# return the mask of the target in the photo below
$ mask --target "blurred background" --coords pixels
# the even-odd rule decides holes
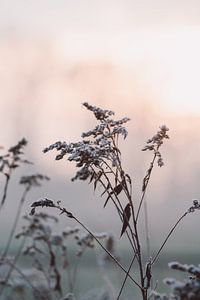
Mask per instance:
[[[100,189],[95,194],[91,187],[84,183],[69,181],[76,169],[67,161],[54,161],[53,153],[43,155],[42,150],[48,145],[59,140],[78,141],[83,131],[87,131],[95,126],[95,121],[91,113],[85,110],[80,103],[86,101],[97,106],[115,111],[117,119],[126,116],[132,119],[127,125],[129,134],[126,140],[121,142],[124,167],[133,178],[136,200],[140,198],[142,181],[151,160],[151,154],[141,151],[147,139],[154,135],[160,125],[165,124],[170,128],[170,138],[163,147],[162,152],[165,164],[163,168],[155,167],[146,198],[148,205],[152,249],[156,250],[179,216],[190,207],[193,199],[199,199],[200,153],[200,20],[200,2],[196,0],[141,1],[135,0],[75,0],[42,0],[38,1],[24,0],[0,0],[0,133],[1,154],[24,137],[29,141],[26,151],[26,158],[34,162],[34,166],[25,166],[21,169],[16,170],[1,219],[4,225],[0,228],[2,240],[6,235],[10,220],[15,213],[15,206],[21,194],[18,184],[19,176],[36,172],[44,173],[50,177],[52,181],[31,193],[24,209],[24,213],[29,211],[30,203],[45,196],[50,198],[62,200],[66,207],[73,212],[94,231],[113,231],[118,242],[121,227],[111,205],[103,209],[104,200],[99,197]],[[200,248],[200,238],[198,233],[199,221],[198,212],[187,216],[171,238],[166,247],[166,251],[182,251],[186,253],[198,253]],[[63,226],[71,224],[69,220],[62,218]],[[125,247],[125,242],[122,237],[119,247]],[[1,177],[2,187],[5,179]]]

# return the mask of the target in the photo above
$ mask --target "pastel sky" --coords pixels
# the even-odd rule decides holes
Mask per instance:
[[[200,90],[199,86],[200,70],[200,1],[191,0],[174,1],[146,0],[141,1],[131,0],[103,0],[99,1],[93,0],[63,0],[57,1],[49,0],[33,1],[21,0],[17,1],[11,0],[4,1],[0,0],[0,35],[4,36],[11,33],[30,39],[48,40],[63,60],[104,60],[131,67],[139,72],[143,67],[144,71],[140,79],[152,89],[155,98],[159,98],[162,106],[171,113],[180,114],[200,114]]]
[[[78,0],[74,1],[70,0],[61,0],[57,1],[53,0],[30,1],[22,0],[17,1],[12,0],[2,1],[0,2],[1,8],[1,26],[18,26],[25,30],[34,29],[32,30],[41,32],[44,30],[54,34],[59,30],[69,31],[69,29],[105,32],[111,32],[116,31],[116,33],[125,31],[139,27],[167,26],[182,25],[200,25],[199,15],[200,9],[200,4],[198,0],[162,0],[145,0],[141,1],[135,0],[100,0]]]

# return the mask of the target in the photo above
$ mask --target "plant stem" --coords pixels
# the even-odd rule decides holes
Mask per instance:
[[[21,211],[23,205],[27,194],[30,189],[30,188],[29,184],[25,189],[22,196],[19,204],[18,207],[14,222],[10,233],[9,238],[7,242],[6,246],[2,255],[2,259],[3,258],[7,255],[11,242],[17,226],[19,219]]]
[[[159,256],[161,252],[169,238],[172,234],[174,230],[175,230],[177,226],[181,221],[188,213],[188,211],[184,213],[178,220],[172,228],[162,244],[160,248],[155,256],[152,261],[152,266],[155,263]]]
[[[124,180],[124,185],[123,185],[125,193],[128,199],[129,203],[131,207],[132,215],[134,230],[133,241],[135,241],[136,255],[137,257],[140,274],[141,290],[143,298],[145,300],[147,299],[147,295],[146,291],[144,287],[144,282],[143,267],[142,256],[141,252],[140,241],[137,226],[137,218],[139,213],[139,209],[137,214],[135,217],[135,211],[132,199],[132,195],[130,193],[128,188],[126,179],[124,177],[124,172],[122,166],[121,159],[120,159],[118,151],[116,151],[117,153],[117,157],[119,168],[119,170],[122,178],[122,175]],[[112,138],[114,146],[118,149],[117,145],[115,142],[114,138]],[[140,208],[143,200],[141,200]],[[155,156],[156,158],[156,153]]]
[[[145,176],[146,178],[146,182],[144,190],[143,190],[141,198],[138,209],[136,216],[136,222],[138,219],[139,215],[141,208],[141,207],[143,203],[147,188],[151,175],[154,165],[157,154],[156,156],[156,152],[155,151],[153,159],[147,172],[147,175]],[[158,152],[158,149],[157,150]]]
[[[151,249],[150,244],[149,226],[148,217],[148,213],[147,202],[145,198],[144,203],[144,213],[145,229],[146,238],[147,254],[148,259],[150,256]]]
[[[80,221],[72,214],[69,212],[64,208],[60,207],[60,205],[55,205],[53,206],[49,206],[56,208],[62,212],[60,213],[66,213],[67,216],[73,219],[87,231],[94,239],[100,246],[109,256],[125,273],[126,275],[128,272],[126,270],[120,263],[103,245],[89,229]],[[128,276],[140,290],[144,290],[143,289],[133,278],[129,273]]]
[[[78,223],[91,235],[100,246],[114,261],[127,275],[141,290],[142,288],[132,277],[126,270],[113,255],[103,246],[101,242],[99,242],[99,241],[87,227],[75,217],[74,218],[77,222]]]
[[[3,193],[2,199],[0,205],[0,212],[5,202],[7,196],[7,192],[10,179],[10,171],[9,174],[5,174],[6,178],[6,180]]]
[[[108,177],[105,173],[103,169],[104,168],[100,168],[103,174],[110,186],[112,190],[113,195],[107,191],[107,193],[112,201],[116,208],[121,221],[122,223],[123,221],[123,217],[122,219],[123,212],[123,208],[118,197],[114,192],[114,188],[112,188],[112,186]],[[127,236],[131,246],[132,246],[133,251],[136,252],[136,247],[134,238],[134,234],[132,229],[128,221],[128,226],[132,237],[132,241],[131,238],[128,233],[127,231]],[[106,190],[106,187],[104,183],[100,178],[99,181],[105,190]],[[113,196],[114,195],[117,201],[117,204]],[[94,168],[92,168],[93,172],[95,172]],[[111,172],[115,175],[113,171]]]
[[[128,277],[128,273],[129,274],[135,259],[136,255],[135,253],[132,259],[126,275],[123,282],[118,295],[117,300],[119,300],[123,290]]]

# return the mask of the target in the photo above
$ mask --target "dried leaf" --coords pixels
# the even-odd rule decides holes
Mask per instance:
[[[146,270],[146,275],[147,281],[146,288],[148,289],[150,286],[152,276],[151,269],[151,265],[152,267],[151,261],[147,263]]]
[[[146,175],[143,180],[142,191],[143,192],[144,192],[147,186],[148,180],[148,176]]]
[[[131,215],[131,211],[130,204],[128,203],[125,208],[123,212],[123,226],[121,232],[120,237],[123,235],[126,230],[129,223],[129,222]]]
[[[113,194],[119,195],[121,192],[123,188],[123,186],[121,182],[120,184],[115,187],[113,191],[115,193]]]
[[[131,185],[132,181],[130,176],[127,174],[125,175],[129,184]]]
[[[97,184],[102,175],[102,172],[101,171],[97,173],[94,183],[94,190],[96,190]]]
[[[35,213],[35,207],[34,207],[30,210],[32,211],[28,214],[31,216],[33,216]]]
[[[121,156],[121,152],[117,147],[113,147],[113,151],[114,150],[120,154]]]
[[[61,216],[63,213],[67,214],[67,217],[72,218],[74,218],[73,214],[65,209],[66,208],[62,208],[62,210],[60,214]]]
[[[110,184],[108,182],[107,186],[103,192],[102,191],[101,198],[107,191],[108,193],[109,187],[110,189]]]
[[[103,207],[105,208],[106,204],[107,206],[108,201],[112,195],[114,193],[113,192],[109,193],[109,194],[105,202]]]
[[[52,200],[50,200],[46,198],[43,200],[44,199],[37,201],[33,202],[31,206],[32,207],[45,207],[43,206],[48,207],[55,207],[55,205]]]
[[[9,167],[11,168],[14,169],[20,166],[19,165],[19,164],[13,164]]]
[[[113,191],[110,192],[104,204],[104,209],[106,205],[107,205],[108,201],[113,194],[117,196],[118,195],[120,194],[123,188],[123,186],[121,182],[120,184],[116,186],[113,190]]]
[[[90,178],[89,184],[92,182],[95,177],[95,172],[93,172]]]

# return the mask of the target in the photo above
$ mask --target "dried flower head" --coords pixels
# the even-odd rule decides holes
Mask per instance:
[[[84,102],[83,105],[84,106],[89,110],[92,111],[95,116],[97,120],[104,120],[108,118],[112,115],[114,115],[114,112],[110,110],[104,110],[95,106],[93,106],[89,104],[86,102]]]
[[[171,269],[183,272],[186,272],[192,275],[192,276],[187,277],[184,281],[180,281],[176,279],[172,278],[165,278],[164,283],[170,286],[172,290],[172,292],[169,297],[165,298],[168,300],[173,300],[171,299],[177,300],[181,299],[196,300],[200,299],[200,266],[189,265],[185,264],[181,264],[178,262],[171,262],[170,261],[169,266]],[[152,298],[155,299],[160,299],[158,298]]]
[[[45,180],[50,180],[50,178],[48,176],[40,174],[34,174],[32,175],[22,176],[19,183],[23,185],[31,187],[32,186],[36,187],[40,187],[41,186],[41,182]]]
[[[83,233],[75,236],[75,238],[79,247],[80,247],[79,251],[77,252],[77,256],[81,256],[87,247],[88,248],[94,248],[95,244],[95,240],[94,237],[98,239],[98,240],[107,238],[108,234],[103,232],[104,233],[94,233],[92,236],[90,233],[86,232]]]
[[[164,139],[169,139],[169,137],[167,133],[168,130],[169,132],[169,128],[165,125],[161,125],[163,126],[160,126],[158,131],[152,138],[147,140],[147,144],[145,146],[142,150],[143,151],[149,150],[150,151],[154,151],[154,153],[157,158],[157,160],[158,166],[162,167],[164,164],[161,154],[159,150],[164,141]]]
[[[60,152],[55,158],[57,160],[63,159],[66,156],[68,156],[68,160],[76,163],[76,165],[79,169],[76,174],[72,179],[72,181],[77,180],[75,179],[85,180],[92,176],[94,170],[103,168],[101,167],[106,167],[106,164],[109,164],[113,167],[118,167],[119,162],[118,157],[120,152],[117,146],[118,138],[120,135],[126,138],[128,133],[126,129],[123,125],[130,120],[126,117],[116,121],[110,118],[115,113],[109,110],[104,110],[99,108],[95,106],[90,105],[86,102],[82,105],[94,113],[95,116],[99,123],[94,129],[89,131],[82,134],[82,141],[74,143],[68,143],[59,141],[45,148],[43,151],[45,153],[54,149]]]
[[[2,173],[6,178],[6,180],[3,195],[0,205],[0,209],[3,207],[7,196],[7,193],[10,179],[12,174],[15,169],[19,167],[21,163],[31,164],[31,162],[27,160],[22,158],[23,154],[23,149],[27,144],[26,138],[25,140],[24,138],[18,142],[15,146],[9,148],[9,149],[5,155],[0,156],[0,173]]]
[[[23,138],[23,139],[19,141],[16,145],[9,148],[6,154],[0,156],[0,172],[4,173],[7,172],[8,174],[8,170],[17,169],[15,168],[19,167],[20,163],[30,163],[29,161],[22,159],[23,152],[23,148],[27,145],[27,143],[26,139]]]
[[[188,213],[195,212],[195,210],[199,210],[200,208],[200,201],[196,199],[193,200],[193,205],[188,209]]]
[[[62,234],[64,238],[66,238],[72,235],[77,234],[80,230],[81,229],[77,227],[71,228],[72,227],[67,227],[63,230]]]

